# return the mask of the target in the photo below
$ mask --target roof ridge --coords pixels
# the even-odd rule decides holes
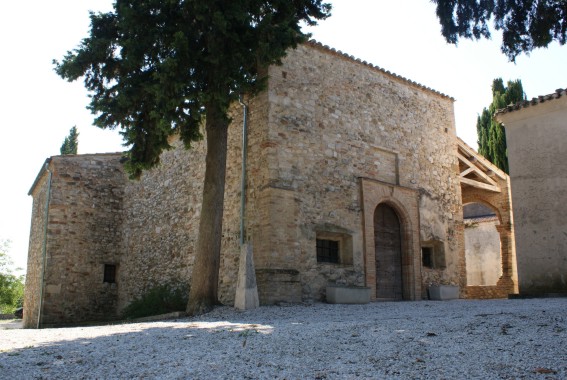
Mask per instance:
[[[449,99],[455,102],[454,98],[441,92],[404,77],[381,67],[360,59],[324,44],[314,39],[311,39],[306,43],[312,46],[318,47],[328,51],[339,55],[352,61],[362,64],[389,76],[391,76],[399,80],[401,80],[419,88],[431,92],[435,94]]]

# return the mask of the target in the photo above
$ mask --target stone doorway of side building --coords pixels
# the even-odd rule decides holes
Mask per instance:
[[[502,275],[502,267],[501,244],[500,235],[497,229],[500,223],[496,212],[489,207],[481,203],[471,203],[464,205],[463,210],[465,230],[465,248],[467,283],[468,286],[495,286]]]
[[[403,278],[402,253],[402,226],[398,215],[394,208],[384,203],[377,205],[374,214],[375,259],[376,267],[376,299],[384,301],[394,301],[403,300]]]

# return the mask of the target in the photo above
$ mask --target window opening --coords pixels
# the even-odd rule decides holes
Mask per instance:
[[[109,264],[105,264],[104,267],[104,273],[103,282],[108,283],[115,283],[116,281],[116,265]]]
[[[317,257],[317,262],[338,263],[339,261],[339,241],[330,240],[324,239],[316,239]]]
[[[432,268],[433,268],[433,251],[432,247],[422,247],[422,263],[423,267]]]

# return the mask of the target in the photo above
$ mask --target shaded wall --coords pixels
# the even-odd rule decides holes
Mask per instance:
[[[42,290],[41,282],[43,267],[43,254],[45,230],[45,224],[48,211],[46,210],[48,183],[49,176],[47,172],[42,169],[29,195],[32,195],[33,199],[30,235],[29,242],[26,277],[25,283],[23,324],[25,328],[34,328],[38,327],[39,319],[40,297]]]
[[[205,141],[194,143],[188,151],[177,138],[171,138],[171,144],[175,148],[160,155],[160,163],[156,168],[144,172],[139,181],[129,181],[125,190],[125,218],[122,248],[125,253],[122,273],[124,284],[120,292],[120,310],[156,285],[167,284],[188,288],[192,271],[200,217],[206,150]],[[242,133],[242,107],[235,103],[229,111],[233,121],[229,127],[227,164],[219,284],[219,300],[230,306],[234,301],[239,258]],[[256,219],[261,212],[257,206],[257,199],[264,185],[266,164],[263,157],[266,113],[266,95],[261,94],[249,100],[248,173],[246,224],[246,233],[250,234],[253,226],[261,223]]]
[[[498,116],[505,126],[507,142],[516,235],[519,287],[520,293],[526,294],[555,293],[567,293],[567,186],[567,150],[565,146],[567,139],[567,91],[559,91],[542,102],[536,101],[531,105]]]
[[[48,170],[52,172],[51,191],[48,213],[45,271],[41,273],[42,248],[43,224],[45,216],[43,207],[48,184],[46,171],[30,192],[34,197],[31,240],[28,262],[28,280],[26,291],[26,307],[30,307],[35,318],[40,303],[38,294],[43,294],[43,298],[40,322],[40,326],[59,325],[95,320],[108,320],[117,318],[118,290],[120,286],[120,275],[114,283],[104,282],[104,264],[113,265],[120,269],[121,262],[122,208],[123,188],[125,179],[119,154],[100,154],[96,155],[82,155],[56,156],[51,158]],[[34,327],[30,322],[26,316],[26,327]],[[43,285],[39,282],[43,276]]]

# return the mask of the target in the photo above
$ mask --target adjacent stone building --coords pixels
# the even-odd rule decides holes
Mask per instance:
[[[520,294],[567,293],[567,165],[567,90],[559,89],[554,93],[510,106],[497,112],[497,119],[505,125],[515,221],[519,288]]]
[[[460,160],[457,153],[460,142],[456,137],[452,98],[312,41],[290,51],[281,66],[270,66],[267,90],[245,101],[249,108],[247,147],[244,240],[252,246],[260,303],[324,301],[327,283],[370,287],[372,300],[417,300],[427,297],[427,285],[434,283],[453,284],[466,293],[466,267],[464,251]],[[172,138],[173,149],[162,154],[160,166],[144,173],[139,181],[129,181],[123,171],[120,154],[50,157],[30,191],[34,201],[25,306],[25,324],[29,327],[116,318],[124,307],[155,285],[166,283],[187,287],[190,277],[200,211],[204,162],[204,144],[197,144],[189,151]],[[231,111],[219,291],[220,301],[231,306],[234,302],[240,247],[240,204],[242,137],[242,107],[236,103]]]

